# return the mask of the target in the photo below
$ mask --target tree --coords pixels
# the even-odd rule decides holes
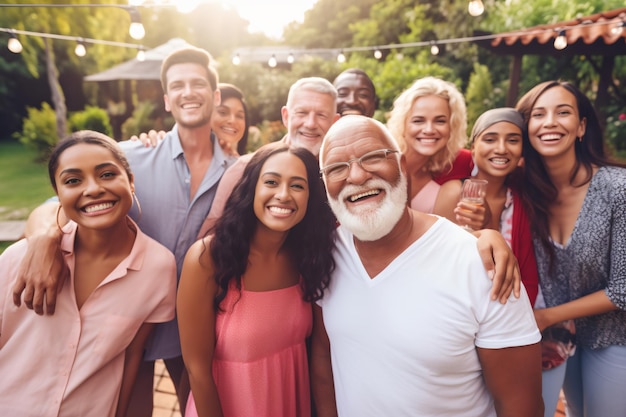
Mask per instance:
[[[84,5],[93,3],[85,0],[75,0],[66,2],[76,7],[3,7],[0,22],[3,26],[40,33],[73,36],[98,39],[102,36],[113,41],[127,41],[127,30],[119,31],[120,25],[127,28],[131,20],[127,12],[110,6],[114,4],[127,4],[123,1],[103,4],[102,8],[85,7]],[[22,57],[30,75],[38,79],[41,72],[45,71],[50,91],[50,97],[56,116],[57,134],[60,139],[67,134],[67,109],[64,91],[60,81],[60,72],[67,72],[68,68],[84,65],[86,68],[97,67],[97,61],[103,56],[113,56],[111,52],[104,54],[93,53],[98,50],[103,51],[110,47],[101,45],[87,46],[91,51],[86,60],[81,62],[72,52],[75,45],[66,41],[55,41],[51,39],[32,36],[19,36],[23,47]],[[8,0],[4,4],[25,4],[25,1]],[[102,22],[111,22],[111,26],[102,25]],[[39,65],[42,60],[46,65]],[[27,3],[36,4],[32,0]]]

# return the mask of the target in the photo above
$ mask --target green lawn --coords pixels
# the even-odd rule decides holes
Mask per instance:
[[[0,141],[0,221],[26,219],[30,211],[54,194],[49,182],[46,163],[34,163],[35,154],[24,147],[21,143],[13,141]],[[0,242],[0,254],[8,246],[13,242]]]
[[[34,163],[34,153],[25,148],[21,143],[13,141],[0,141],[0,221],[7,220],[17,220],[26,219],[31,210],[36,207],[54,194],[49,182],[46,163]]]

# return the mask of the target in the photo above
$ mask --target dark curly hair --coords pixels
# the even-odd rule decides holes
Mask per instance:
[[[608,153],[603,138],[603,133],[599,118],[590,99],[574,85],[568,82],[554,80],[540,83],[527,92],[518,102],[516,108],[522,115],[527,126],[534,106],[540,96],[550,89],[556,87],[563,87],[575,97],[580,119],[586,119],[586,128],[583,137],[575,142],[576,164],[569,183],[574,181],[580,169],[584,169],[587,174],[581,186],[592,180],[593,166],[625,166],[611,159]],[[558,190],[549,177],[541,156],[531,145],[528,134],[523,134],[524,173],[523,200],[530,218],[533,232],[540,240],[552,259],[554,252],[550,239],[549,224],[549,207],[557,198]]]
[[[241,279],[248,266],[251,239],[256,229],[258,220],[254,212],[255,189],[264,163],[275,154],[287,152],[296,156],[304,163],[307,172],[309,191],[306,214],[300,222],[290,230],[284,244],[293,260],[302,279],[301,283],[304,301],[310,302],[320,299],[329,283],[331,274],[335,266],[332,254],[335,242],[335,219],[328,205],[324,188],[320,177],[317,159],[307,149],[291,147],[278,142],[266,145],[258,149],[245,169],[242,177],[226,203],[223,214],[216,223],[209,249],[214,263],[216,281],[218,288],[214,301],[215,310],[219,310],[228,290],[231,281],[235,280],[237,287],[241,290]]]

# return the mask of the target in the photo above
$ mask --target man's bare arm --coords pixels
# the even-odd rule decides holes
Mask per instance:
[[[64,225],[67,221],[61,210],[58,214],[59,206],[57,202],[49,202],[37,207],[29,216],[25,229],[25,236],[28,240],[28,249],[20,266],[17,279],[13,287],[13,300],[16,306],[20,306],[23,298],[23,302],[29,309],[33,309],[39,315],[45,314],[53,315],[55,308],[57,294],[67,276],[68,272],[60,250],[60,241],[62,234],[57,223]]]
[[[541,346],[539,342],[531,345],[498,349],[491,349],[477,348],[478,355],[480,360],[486,385],[493,397],[496,411],[498,417],[540,417],[544,415],[541,385]]]

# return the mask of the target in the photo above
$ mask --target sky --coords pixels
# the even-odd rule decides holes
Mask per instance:
[[[239,15],[250,22],[249,32],[262,32],[272,38],[279,39],[282,34],[283,28],[291,22],[295,20],[302,22],[306,11],[312,8],[316,0],[218,0],[225,6],[234,8],[238,11]]]
[[[263,32],[268,36],[275,39],[280,39],[285,26],[295,20],[301,22],[303,21],[305,11],[310,10],[317,0],[148,0],[129,0],[129,4],[134,5],[139,5],[143,3],[164,4],[175,4],[177,8],[182,12],[187,12],[200,3],[209,2],[218,2],[227,8],[236,9],[240,16],[250,22],[249,29],[250,32]]]

